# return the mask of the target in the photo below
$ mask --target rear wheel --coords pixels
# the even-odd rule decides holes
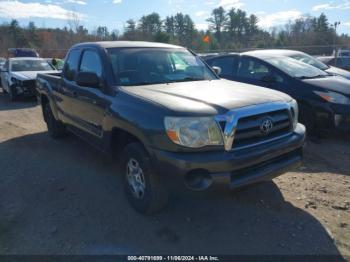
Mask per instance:
[[[48,102],[43,105],[43,109],[44,119],[47,125],[49,135],[54,138],[57,139],[63,137],[66,133],[65,127],[60,121],[56,120],[52,112],[52,110],[49,102]]]
[[[168,192],[161,182],[160,178],[154,171],[151,165],[149,156],[141,143],[132,143],[127,145],[123,151],[121,165],[124,187],[127,198],[131,205],[139,212],[143,214],[151,214],[159,212],[166,204],[168,199]]]

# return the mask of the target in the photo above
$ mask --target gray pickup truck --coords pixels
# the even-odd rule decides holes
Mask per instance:
[[[127,197],[131,204],[137,211],[148,214],[158,211],[165,205],[172,185],[180,183],[193,190],[205,190],[215,183],[225,183],[231,189],[262,181],[271,179],[298,165],[302,159],[302,151],[305,138],[305,127],[298,123],[298,104],[286,94],[256,86],[219,79],[215,72],[198,57],[187,49],[177,46],[155,43],[119,41],[115,42],[84,43],[73,46],[67,56],[62,74],[39,74],[37,78],[38,99],[42,107],[49,134],[54,138],[60,138],[70,131],[105,152],[110,153],[119,160]]]

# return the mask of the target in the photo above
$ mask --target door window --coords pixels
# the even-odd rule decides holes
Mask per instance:
[[[96,52],[89,50],[88,50],[83,53],[82,61],[81,62],[79,71],[82,72],[92,72],[97,74],[97,76],[101,78],[102,74],[102,64],[99,56]]]
[[[233,67],[234,61],[237,58],[232,57],[223,57],[215,59],[214,59],[211,64],[211,66],[216,66],[221,68],[221,76],[231,76],[232,78],[234,69]]]
[[[65,64],[63,76],[68,80],[73,81],[75,77],[77,71],[79,60],[80,55],[80,51],[78,50],[73,50],[69,53],[68,58]]]
[[[248,58],[242,58],[240,63],[238,72],[238,76],[244,78],[257,80],[261,80],[263,77],[271,75],[271,73],[268,67],[262,63],[254,59]]]
[[[277,83],[284,83],[285,82],[284,77],[277,73],[273,73],[273,75]]]

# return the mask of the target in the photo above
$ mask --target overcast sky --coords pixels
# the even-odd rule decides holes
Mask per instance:
[[[69,12],[74,12],[81,18],[82,24],[90,30],[95,28],[99,25],[107,26],[110,30],[115,29],[122,31],[125,21],[130,18],[137,19],[143,15],[153,12],[157,12],[163,17],[180,12],[191,15],[198,29],[207,29],[207,23],[206,21],[212,9],[222,5],[227,9],[232,7],[244,9],[248,14],[255,13],[259,18],[259,25],[266,29],[283,24],[290,20],[309,14],[313,16],[317,16],[323,11],[328,17],[330,22],[341,21],[339,32],[350,34],[350,0],[240,0],[98,0],[43,0],[39,1],[21,0],[0,0],[0,22],[9,22],[12,18],[18,19],[21,25],[25,25],[30,21],[34,21],[38,26],[51,27],[62,27],[68,25],[67,18]]]

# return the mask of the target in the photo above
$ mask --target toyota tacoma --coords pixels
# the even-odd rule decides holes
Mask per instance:
[[[177,46],[157,43],[116,41],[112,42],[83,43],[73,46],[68,53],[62,73],[50,74],[38,74],[37,79],[38,100],[42,107],[44,119],[47,124],[49,134],[54,138],[60,138],[70,131],[105,152],[118,158],[127,197],[133,207],[141,213],[149,214],[160,210],[166,203],[171,186],[179,183],[193,190],[204,190],[216,183],[223,183],[232,189],[266,180],[270,180],[298,165],[302,159],[302,151],[305,138],[305,127],[298,123],[298,104],[289,96],[280,92],[242,83],[228,81],[220,79],[215,72],[220,69],[212,69],[190,50]]]

